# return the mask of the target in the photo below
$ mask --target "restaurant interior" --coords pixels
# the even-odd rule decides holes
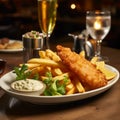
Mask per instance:
[[[58,0],[57,17],[56,24],[49,41],[51,50],[47,50],[47,38],[45,42],[42,41],[38,35],[35,39],[27,34],[27,37],[22,35],[33,30],[42,32],[41,31],[38,21],[38,11],[37,0],[0,0],[0,44],[4,46],[4,48],[0,49],[0,120],[70,120],[120,120],[120,50],[120,0]],[[70,33],[76,35],[80,35],[82,31],[86,29],[86,10],[111,10],[111,25],[110,32],[108,27],[109,32],[102,42],[102,46],[97,48],[94,43],[94,50],[92,44],[87,44],[94,41],[89,35],[89,42],[84,37],[83,41],[76,42],[76,47],[73,38],[67,34]],[[30,75],[34,79],[38,80],[42,83],[44,82],[47,86],[40,87],[40,91],[48,93],[50,95],[41,93],[35,96],[33,88],[30,93],[28,87],[32,88],[29,81],[27,90],[24,83]],[[94,24],[92,30],[101,31],[103,26],[110,25],[105,23],[107,22],[100,19],[103,23],[97,24],[99,29]],[[17,84],[18,90],[11,86],[16,81],[20,81],[21,79],[24,80],[22,90],[20,84]],[[78,48],[83,48],[79,50],[80,55],[74,53],[79,53],[72,49],[76,52],[71,52],[69,48],[75,47]],[[6,48],[5,42],[11,42],[11,44],[7,44],[7,46],[14,45],[10,48]],[[99,62],[100,54],[99,50],[101,50],[103,60]],[[17,44],[13,45],[17,41],[21,46],[16,48]],[[94,53],[98,53],[98,57],[93,57]],[[97,32],[96,34],[98,35],[106,32]],[[50,88],[47,92],[42,88]],[[18,80],[17,74],[21,78]],[[33,87],[35,88],[39,88],[38,86]],[[36,94],[39,91],[35,91]],[[46,47],[44,50],[44,46]],[[81,52],[81,50],[85,50]],[[103,58],[107,58],[106,60]]]
[[[61,42],[64,38],[64,41],[68,41],[71,40],[72,42],[72,38],[68,36],[68,33],[79,34],[84,28],[85,30],[85,20],[86,12],[87,10],[96,9],[106,9],[111,11],[111,14],[112,18],[111,27],[110,31],[103,41],[102,45],[103,44],[109,46],[109,47],[120,48],[120,29],[119,31],[120,24],[119,19],[120,21],[120,1],[118,0],[58,0],[58,4],[57,19],[55,28],[51,36],[50,41],[54,43],[55,42]],[[20,40],[22,39],[22,34],[23,34],[29,31],[34,30],[40,31],[40,28],[38,23],[37,12],[37,0],[0,0],[0,38],[7,37],[11,39]]]

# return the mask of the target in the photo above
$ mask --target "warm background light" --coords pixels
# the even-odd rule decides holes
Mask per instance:
[[[71,6],[71,9],[75,9],[76,7],[76,5],[75,4],[71,4],[70,8]]]

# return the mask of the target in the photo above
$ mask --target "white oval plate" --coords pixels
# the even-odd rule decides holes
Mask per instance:
[[[23,51],[23,48],[18,48],[20,49],[0,49],[0,52],[8,52],[6,53],[11,52],[9,53],[14,52],[19,52]],[[20,42],[21,44],[22,42],[23,41],[14,40],[10,40],[10,43],[12,43],[16,41]]]
[[[12,96],[24,101],[25,101],[36,104],[55,104],[68,102],[80,100],[94,96],[99,94],[107,90],[115,84],[119,79],[119,73],[117,69],[109,65],[106,65],[106,67],[112,71],[116,72],[117,75],[116,76],[114,79],[110,80],[106,86],[93,90],[82,93],[73,94],[69,95],[57,96],[40,96],[26,95],[15,92],[12,91],[10,87],[11,82],[15,80],[16,75],[12,72],[14,71],[12,71],[4,75],[0,80],[0,85],[2,89]]]

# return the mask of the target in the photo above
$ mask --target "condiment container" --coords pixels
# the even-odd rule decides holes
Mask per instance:
[[[94,56],[94,46],[92,42],[88,40],[88,34],[86,30],[83,30],[80,34],[74,35],[76,34],[67,34],[72,37],[73,37],[74,42],[73,43],[73,51],[74,51],[79,54],[81,51],[85,51],[85,55],[87,59],[91,58],[91,56]]]
[[[11,86],[12,90],[18,93],[28,95],[34,95],[34,96],[38,95],[38,96],[42,94],[44,91],[46,87],[46,85],[41,81],[36,80],[32,79],[28,79],[24,80],[18,80],[11,83]]]
[[[36,31],[30,31],[32,32],[28,32],[22,35],[23,47],[23,60],[25,64],[29,59],[34,58],[35,58],[39,57],[39,52],[38,54],[39,50],[41,50],[43,46],[43,34]]]

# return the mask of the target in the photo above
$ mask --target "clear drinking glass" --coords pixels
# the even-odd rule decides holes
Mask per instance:
[[[95,56],[97,56],[99,61],[104,60],[104,61],[108,61],[108,58],[106,57],[101,56],[101,45],[102,41],[106,36],[110,30],[111,24],[111,16],[110,11],[99,11],[95,10],[97,11],[87,11],[86,16],[86,28],[91,37],[96,40],[96,45]]]
[[[45,37],[44,42],[43,49],[48,49],[50,48],[49,43],[49,37],[51,36],[51,32],[52,33],[55,26],[57,13],[57,0],[38,0],[38,17],[39,23],[41,30],[44,35],[44,39]]]

